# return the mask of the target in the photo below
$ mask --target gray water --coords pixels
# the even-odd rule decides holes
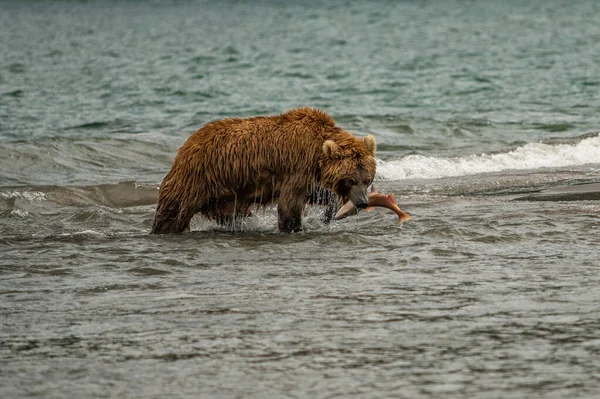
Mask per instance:
[[[0,8],[0,397],[129,397],[289,397],[592,398],[600,395],[600,276],[598,272],[600,240],[600,2],[521,1],[289,2],[112,1],[3,1]],[[189,235],[149,236],[158,188],[179,146],[202,124],[222,117],[276,114],[300,105],[319,107],[356,135],[374,134],[378,142],[377,191],[393,194],[412,219],[400,226],[392,212],[381,208],[324,226],[321,207],[307,207],[302,234],[279,235],[275,208],[262,210],[228,230],[197,217]]]

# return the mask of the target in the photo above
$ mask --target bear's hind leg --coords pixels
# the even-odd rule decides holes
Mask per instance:
[[[187,216],[181,217],[177,209],[169,209],[165,211],[157,211],[156,213],[151,232],[153,234],[177,234],[187,232],[189,232],[189,225],[191,220],[191,216]]]
[[[157,211],[154,218],[153,225],[151,230],[151,234],[167,234],[176,233],[177,227],[177,212],[159,212]]]

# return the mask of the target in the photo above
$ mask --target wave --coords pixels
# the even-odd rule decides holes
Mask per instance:
[[[397,160],[384,161],[378,160],[377,171],[378,179],[388,180],[431,179],[472,175],[499,172],[511,170],[530,170],[544,168],[566,167],[600,163],[600,134],[592,137],[587,137],[574,144],[556,144],[530,143],[505,153],[470,155],[462,157],[431,157],[419,155],[409,155]]]
[[[27,141],[0,142],[0,186],[41,185],[58,185],[62,186],[85,185],[96,182],[113,183],[125,180],[134,180],[150,182],[160,181],[170,166],[172,159],[181,140],[174,139],[150,132],[152,133],[119,134],[112,137],[48,137]]]
[[[158,186],[151,184],[140,184],[134,181],[128,181],[115,184],[104,184],[84,186],[37,186],[14,188],[0,188],[0,209],[18,209],[22,206],[30,207],[37,203],[44,203],[38,205],[48,209],[48,202],[61,207],[68,206],[86,206],[93,205],[114,208],[124,208],[151,205],[157,203],[158,191]]]
[[[158,187],[154,184],[139,184],[133,181],[128,181],[115,184],[103,184],[84,186],[50,186],[0,187],[0,246],[3,237],[55,237],[106,236],[123,232],[134,233],[147,232],[152,224],[154,209],[158,194]]]

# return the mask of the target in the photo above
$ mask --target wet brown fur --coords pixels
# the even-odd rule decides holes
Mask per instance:
[[[263,206],[277,202],[279,215],[279,230],[288,232],[300,230],[302,212],[312,190],[323,188],[336,191],[336,184],[344,177],[371,181],[375,174],[375,142],[371,135],[363,140],[336,126],[334,120],[324,112],[316,109],[305,107],[291,110],[281,115],[217,120],[204,126],[192,135],[179,150],[170,170],[162,182],[152,233],[181,233],[188,229],[191,218],[198,212],[221,224],[229,224],[237,217],[250,216],[250,208],[254,205]]]

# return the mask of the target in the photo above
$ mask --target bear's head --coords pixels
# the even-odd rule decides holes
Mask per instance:
[[[344,204],[334,218],[338,219],[346,216],[354,210],[366,208],[368,203],[367,189],[371,184],[375,176],[376,170],[375,154],[376,150],[376,142],[374,136],[368,135],[362,140],[350,135],[339,140],[326,140],[323,145],[323,161],[321,167],[321,184],[326,188],[330,189],[336,193]]]

